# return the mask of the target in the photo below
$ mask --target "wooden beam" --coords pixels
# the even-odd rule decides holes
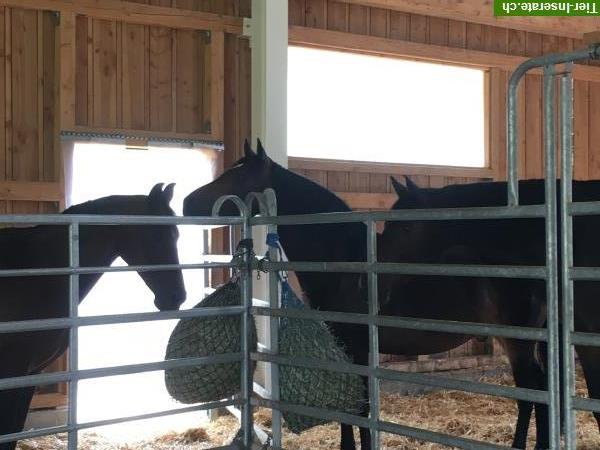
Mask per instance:
[[[168,140],[170,139],[186,141],[203,141],[215,143],[221,142],[214,138],[212,134],[175,132],[164,132],[143,130],[115,128],[94,127],[82,126],[75,126],[68,128],[63,128],[63,131],[67,133],[96,134],[122,136],[126,138],[151,140],[154,139],[163,139]]]
[[[224,135],[224,96],[225,84],[225,48],[224,33],[220,32],[212,32],[210,48],[211,66],[210,78],[211,82],[211,98],[210,102],[211,106],[211,134],[215,140],[223,141]]]
[[[38,394],[33,397],[30,407],[31,410],[56,408],[66,406],[68,402],[68,396],[60,393],[48,393],[46,394]]]
[[[373,193],[351,192],[335,192],[336,195],[346,202],[351,209],[356,210],[381,209],[386,210],[391,209],[392,205],[398,198],[396,194],[386,193]]]
[[[0,200],[11,201],[28,201],[51,202],[64,202],[62,185],[58,182],[34,182],[12,181],[2,181],[0,184]]]
[[[289,169],[294,170],[309,170],[354,172],[366,173],[398,175],[415,175],[442,176],[466,178],[493,178],[493,170],[489,168],[455,167],[445,166],[381,163],[354,161],[345,161],[325,159],[290,157],[288,164]]]
[[[508,71],[512,71],[520,64],[529,58],[499,53],[412,42],[319,29],[295,26],[291,26],[289,30],[289,44],[354,52],[381,56],[396,57],[421,61],[444,63],[488,69],[496,68]],[[600,82],[600,67],[576,64],[573,73],[574,78],[587,81]],[[537,73],[541,74],[541,70],[534,70],[529,73]]]
[[[119,0],[0,0],[0,6],[40,10],[47,10],[88,16],[93,18],[130,23],[181,29],[194,29],[220,31],[240,35],[242,31],[242,18],[183,9],[149,5]]]
[[[424,15],[444,18],[525,31],[543,33],[581,39],[584,33],[600,29],[600,18],[596,17],[495,17],[493,11],[493,0],[339,0],[345,3],[362,5]]]
[[[71,13],[64,13],[61,19],[59,29],[60,51],[60,82],[59,80],[60,90],[59,94],[60,102],[60,127],[67,128],[75,126],[76,93],[75,89],[76,57],[75,14]]]

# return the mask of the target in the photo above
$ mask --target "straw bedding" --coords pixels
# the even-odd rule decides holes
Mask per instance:
[[[505,445],[510,445],[516,417],[516,405],[513,401],[453,391],[438,391],[421,395],[407,396],[385,393],[381,399],[381,414],[383,419],[412,426],[424,427],[428,429]],[[83,434],[80,449],[87,450],[197,450],[229,443],[237,431],[238,423],[233,417],[225,416],[203,428],[191,430],[181,434],[170,434],[152,441],[123,445],[111,444],[92,434]],[[336,449],[339,444],[339,427],[333,424],[312,428],[298,437],[284,430],[284,448],[291,450]],[[578,417],[578,450],[600,450],[600,434],[591,413],[580,413]],[[430,450],[448,448],[402,437],[384,434],[382,438],[382,449],[412,450],[417,449]],[[19,445],[19,450],[61,450],[66,448],[65,437],[28,440]],[[494,375],[481,377],[479,381],[508,385],[512,385],[512,378],[505,369]],[[268,427],[270,423],[270,411],[258,410],[255,414],[256,422]],[[584,381],[578,373],[578,395],[585,395]],[[530,431],[530,448],[533,448],[533,427]]]

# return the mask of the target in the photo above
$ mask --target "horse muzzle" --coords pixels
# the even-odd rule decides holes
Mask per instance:
[[[165,295],[155,297],[154,303],[157,309],[161,311],[169,311],[178,310],[181,305],[185,300],[187,295],[185,290],[181,290],[183,291],[178,291]]]

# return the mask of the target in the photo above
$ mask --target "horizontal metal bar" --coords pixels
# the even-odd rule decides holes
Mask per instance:
[[[212,409],[223,408],[233,405],[238,405],[240,401],[232,399],[212,402],[181,408],[165,410],[156,412],[124,417],[82,423],[71,427],[67,426],[61,426],[38,429],[5,435],[0,436],[0,443],[10,442],[19,440],[28,439],[55,434],[104,426],[111,425],[133,421],[151,419],[170,415],[174,415]]]
[[[378,425],[379,431],[403,436],[425,441],[436,443],[454,448],[470,450],[491,450],[508,449],[509,447],[461,437],[454,436],[447,434],[408,426],[387,421],[380,421]]]
[[[600,267],[573,267],[569,269],[569,275],[572,280],[600,280]]]
[[[506,449],[510,447],[501,446],[473,440],[406,426],[384,421],[377,421],[374,427],[380,431],[398,435],[402,435],[416,439],[442,444],[464,449],[475,450],[491,450]],[[309,416],[331,421],[339,422],[361,427],[368,428],[371,422],[368,418],[358,416],[345,413],[317,408],[301,405],[296,405],[285,402],[256,398],[252,398],[252,404],[256,406],[290,412]]]
[[[251,225],[300,225],[334,223],[342,223],[376,221],[386,221],[465,220],[502,219],[545,218],[544,205],[525,205],[523,206],[512,206],[457,208],[417,209],[409,209],[385,211],[364,212],[346,212],[277,216],[257,216],[249,219]]]
[[[262,261],[255,266],[268,271],[291,271],[314,272],[346,272],[350,273],[371,272],[386,274],[445,276],[478,277],[513,278],[540,279],[546,279],[546,268],[541,266],[505,266],[446,264],[389,263],[345,262],[284,262]]]
[[[400,381],[414,384],[488,395],[548,404],[548,392],[529,389],[483,383],[438,376],[395,371],[390,369],[379,368],[372,372],[377,378],[394,381]],[[370,367],[356,364],[320,360],[296,356],[292,357],[271,354],[266,352],[255,352],[250,355],[255,361],[259,361],[308,368],[315,368],[337,372],[350,373],[368,377],[371,373]]]
[[[576,333],[572,333],[572,337],[571,342],[572,340],[573,345],[590,346],[600,346],[600,334],[595,333],[574,332]]]
[[[576,202],[569,204],[567,209],[569,214],[574,216],[595,215],[600,215],[600,201],[589,201],[587,202]]]
[[[74,326],[93,326],[167,320],[191,318],[223,316],[240,315],[243,311],[243,306],[225,306],[221,307],[210,307],[194,308],[186,310],[168,311],[106,315],[80,317],[71,319],[67,317],[63,318],[30,320],[9,322],[0,322],[0,334],[17,332],[62,329]]]
[[[186,358],[146,363],[89,369],[74,371],[65,371],[7,378],[0,379],[0,390],[12,389],[21,387],[53,384],[71,381],[122,375],[155,371],[186,367],[235,362],[241,361],[241,353],[226,353],[228,354],[213,355],[205,357]]]
[[[596,412],[600,412],[600,400],[596,399],[585,398],[579,397],[573,397],[572,403],[574,408],[578,410],[585,411]]]
[[[445,333],[454,333],[478,336],[491,336],[547,342],[547,333],[545,328],[520,327],[507,325],[486,324],[467,322],[460,322],[444,320],[421,319],[406,317],[384,316],[373,317],[373,323],[381,327],[388,327]],[[253,314],[258,315],[277,317],[285,317],[316,320],[367,325],[371,324],[371,317],[367,314],[351,313],[289,308],[281,309],[276,309],[260,307],[253,307],[251,310]]]
[[[473,393],[534,402],[545,404],[549,404],[548,392],[537,390],[510,386],[506,386],[445,377],[421,373],[401,372],[389,369],[380,368],[376,371],[376,375],[380,378],[393,381],[399,381],[414,384]]]
[[[179,270],[209,269],[220,268],[233,268],[238,266],[234,263],[230,262],[226,263],[222,262],[205,262],[203,263],[179,264],[115,266],[106,267],[48,268],[38,268],[22,269],[0,270],[0,278],[11,277],[52,276],[78,274],[80,275],[87,274],[109,273],[116,272],[151,272],[156,271]]]
[[[73,223],[77,223],[83,225],[196,225],[221,226],[242,224],[244,220],[241,216],[216,217],[208,216],[159,216],[129,215],[59,214],[9,214],[7,215],[0,215],[0,224],[20,224],[43,225],[68,225]]]

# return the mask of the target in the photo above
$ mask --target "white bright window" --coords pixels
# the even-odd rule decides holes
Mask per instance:
[[[289,50],[288,87],[288,150],[290,156],[376,162],[482,167],[486,164],[485,127],[485,72],[482,70],[333,51],[291,46]]]

